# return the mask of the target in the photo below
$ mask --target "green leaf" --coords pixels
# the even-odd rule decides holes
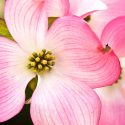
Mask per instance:
[[[4,8],[5,0],[0,0],[0,18],[4,18]]]
[[[26,88],[25,92],[26,96],[26,100],[30,99],[32,95],[36,88],[38,80],[38,77],[37,76],[30,81],[29,82]]]
[[[7,27],[4,19],[0,18],[0,36],[6,37],[7,38],[11,40],[14,40],[9,31]]]
[[[34,91],[36,88],[38,80],[38,77],[37,76],[31,80],[28,84],[29,87]]]
[[[58,17],[49,17],[48,20],[48,26],[50,27],[52,24]]]

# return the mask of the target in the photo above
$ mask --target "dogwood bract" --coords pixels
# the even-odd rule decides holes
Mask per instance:
[[[125,95],[124,97],[125,91],[125,16],[121,16],[113,20],[107,24],[103,31],[101,36],[101,40],[104,46],[108,44],[111,48],[116,54],[119,58],[121,63],[122,69],[120,79],[113,85],[108,87],[100,88],[96,90],[102,102],[102,111],[99,125],[124,125],[125,123],[125,118],[124,120],[125,112]]]
[[[31,116],[34,124],[37,125],[54,125],[52,124],[59,125],[63,124],[68,125],[95,125],[98,123],[100,112],[100,102],[98,98],[94,92],[87,85],[93,88],[98,87],[109,85],[116,81],[120,74],[120,66],[119,61],[113,51],[108,50],[108,48],[103,48],[99,40],[86,23],[82,20],[80,18],[71,16],[67,17],[63,17],[55,21],[48,31],[48,19],[44,10],[43,12],[43,2],[39,1],[29,0],[7,0],[5,8],[5,16],[6,22],[11,33],[16,42],[11,41],[5,38],[0,37],[0,82],[0,122],[6,121],[16,115],[20,111],[23,106],[25,102],[25,89],[28,83],[34,76],[38,75],[38,84],[36,90],[35,90],[31,99]]]

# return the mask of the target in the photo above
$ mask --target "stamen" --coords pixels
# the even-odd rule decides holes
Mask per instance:
[[[51,58],[50,56],[51,60],[55,60],[55,56],[51,56]]]
[[[41,64],[46,65],[47,64],[47,60],[43,60],[42,59]]]
[[[31,56],[29,59],[30,61],[34,61],[34,57]]]
[[[45,66],[44,69],[45,71],[49,71],[51,69],[47,66]]]
[[[38,57],[36,58],[35,59],[36,62],[40,62],[41,59]]]
[[[46,54],[45,57],[46,60],[50,60],[51,59],[51,55],[50,54]]]
[[[46,53],[46,49],[41,50],[45,53]]]
[[[39,57],[41,57],[45,54],[44,53],[42,50],[39,54]]]
[[[51,51],[46,51],[48,50],[44,49],[40,52],[38,54],[37,52],[33,52],[31,56],[29,58],[29,62],[27,66],[28,68],[29,69],[36,73],[42,72],[49,71],[53,68],[51,67],[55,65],[55,61],[53,60],[55,60],[55,56],[53,55]]]
[[[38,64],[38,68],[40,71],[43,67],[41,64]]]
[[[48,52],[46,53],[51,55],[52,53],[52,51],[46,51]]]
[[[48,65],[53,66],[55,65],[55,62],[53,61],[48,61]]]
[[[38,54],[35,52],[31,54],[35,57],[38,57]]]
[[[36,63],[34,62],[32,62],[30,63],[32,67],[35,67],[36,65]]]

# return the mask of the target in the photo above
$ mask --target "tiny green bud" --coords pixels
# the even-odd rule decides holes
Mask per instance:
[[[41,64],[46,65],[47,63],[47,61],[46,60],[42,60],[41,63]]]
[[[45,66],[44,69],[44,71],[49,71],[51,69],[47,66]]]
[[[46,49],[41,50],[45,53],[46,53]]]
[[[47,61],[48,65],[53,66],[55,65],[55,62],[53,61],[48,61],[48,63]]]
[[[38,68],[40,71],[43,67],[41,64],[38,64]]]
[[[51,59],[54,60],[55,60],[55,56],[51,56]]]
[[[36,60],[34,61],[39,62],[40,60],[40,58],[38,57],[34,59]]]
[[[48,60],[52,57],[51,56],[50,54],[46,54],[44,58]]]
[[[44,53],[42,50],[39,54],[39,57],[43,57]]]
[[[37,57],[39,55],[35,52],[34,52],[31,54],[35,57]]]
[[[48,52],[46,53],[51,55],[52,53],[52,51],[46,51]]]
[[[30,62],[31,61],[34,61],[35,60],[33,56],[29,57]]]
[[[34,66],[35,68],[36,64],[35,62],[31,62],[30,64],[33,68]]]

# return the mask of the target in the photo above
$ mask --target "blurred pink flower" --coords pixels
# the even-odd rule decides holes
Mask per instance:
[[[104,28],[110,21],[118,17],[119,16],[124,16],[125,14],[125,0],[102,0],[102,2],[103,2],[107,5],[107,9],[105,10],[98,11],[94,13],[91,14],[91,21],[89,21],[89,23],[93,29],[99,36],[100,38],[100,34],[101,35]]]
[[[101,36],[101,40],[104,46],[108,44],[111,48],[116,54],[119,58],[121,63],[122,69],[122,70],[120,78],[116,83],[111,86],[97,89],[96,90],[102,102],[102,111],[100,121],[100,125],[125,125],[125,118],[124,120],[125,112],[125,16],[121,16],[113,20],[109,23],[106,26],[103,31]]]

